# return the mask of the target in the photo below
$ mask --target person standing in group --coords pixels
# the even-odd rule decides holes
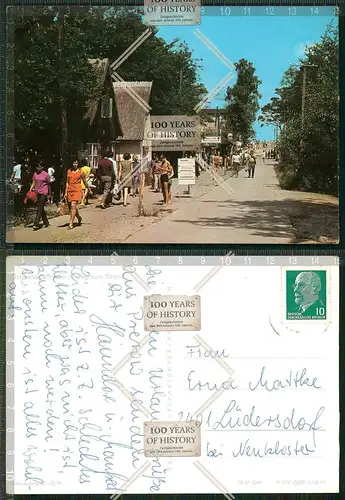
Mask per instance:
[[[140,174],[140,163],[137,155],[134,155],[133,158],[131,168],[132,166],[132,185],[133,189],[132,196],[136,196],[139,192]]]
[[[122,195],[118,193],[118,163],[116,159],[114,158],[114,154],[112,151],[108,151],[107,155],[108,159],[112,162],[114,171],[114,178],[112,186],[112,201],[114,205],[114,201],[113,196],[116,196],[117,201],[121,196]]]
[[[83,180],[82,183],[82,189],[83,195],[81,203],[81,206],[85,206],[87,204],[88,200],[88,193],[89,191],[88,186],[88,182],[91,171],[91,169],[88,164],[87,158],[83,158],[81,162],[81,170],[84,174],[85,175],[86,183],[84,184]]]
[[[64,198],[67,202],[69,207],[70,215],[70,220],[68,228],[70,230],[74,228],[74,220],[76,216],[78,222],[79,227],[82,222],[82,218],[79,213],[78,208],[78,204],[82,199],[83,196],[82,185],[87,185],[85,175],[81,169],[79,160],[76,158],[73,162],[72,167],[67,172],[67,179]]]
[[[115,159],[114,158],[114,153],[111,151],[110,150],[107,154],[108,159],[112,162],[114,171],[115,180],[117,180],[118,176],[118,172],[117,163]]]
[[[127,206],[128,193],[132,185],[132,167],[131,156],[128,152],[123,155],[123,159],[120,163],[119,173],[120,187],[123,191],[123,206]]]
[[[161,163],[158,158],[159,157],[155,156],[153,171],[153,182],[154,180],[153,188],[156,193],[160,192],[161,190],[160,173],[160,169]]]
[[[263,151],[262,154],[262,161],[265,162],[265,151]]]
[[[226,170],[230,170],[231,168],[232,160],[232,156],[230,152],[226,157]]]
[[[25,159],[24,162],[21,172],[21,177],[22,191],[25,196],[29,190],[30,192],[30,187],[32,184],[33,174],[31,166],[28,159]]]
[[[165,155],[161,155],[160,159],[161,161],[160,169],[161,177],[161,181],[163,196],[163,201],[165,205],[171,204],[171,194],[172,178],[174,174],[173,168],[169,161],[166,159]]]
[[[152,158],[148,163],[148,171],[151,182],[151,190],[154,190],[155,188],[155,183],[154,170],[157,159],[157,157],[155,153],[154,155],[153,153]]]
[[[55,170],[53,166],[49,166],[51,167],[48,167],[48,174],[50,178],[50,186],[51,194],[49,199],[48,201],[51,205],[53,202],[53,201],[55,190],[55,181],[56,183],[55,174]]]
[[[254,177],[256,162],[254,151],[252,151],[249,153],[249,157],[247,161],[248,178],[252,178]]]
[[[14,192],[19,194],[21,191],[21,184],[22,186],[21,179],[22,175],[21,174],[22,167],[20,163],[17,162],[14,166],[10,181],[13,185]]]
[[[24,204],[24,227],[27,227],[32,224],[32,220],[30,216],[30,210],[28,210],[28,206],[25,200],[28,196],[28,192],[31,191],[31,187],[33,180],[33,174],[31,166],[27,157],[26,159],[25,157],[21,172],[22,193],[24,196],[23,202]]]
[[[109,206],[111,194],[112,186],[115,180],[115,176],[114,167],[112,161],[108,158],[108,154],[105,154],[102,159],[98,163],[97,176],[100,181],[102,188],[101,205],[100,205],[103,210]]]
[[[232,165],[234,172],[234,177],[238,177],[240,168],[241,161],[241,157],[239,153],[238,152],[234,152],[236,153],[232,156]]]
[[[50,177],[48,173],[44,171],[43,166],[41,162],[39,162],[36,167],[36,171],[33,176],[31,187],[30,189],[34,191],[37,197],[37,208],[36,217],[34,223],[33,229],[36,230],[40,229],[40,220],[42,219],[44,227],[49,227],[49,223],[47,215],[44,208],[48,198],[51,194]]]
[[[250,157],[250,153],[249,150],[245,150],[243,157],[244,155],[244,164],[247,165]]]
[[[214,166],[214,157],[215,155],[211,152],[210,151],[209,158],[209,162],[208,162],[211,167],[213,168]]]
[[[217,151],[213,158],[213,165],[216,170],[217,171],[218,171],[220,164],[220,157],[218,152]]]

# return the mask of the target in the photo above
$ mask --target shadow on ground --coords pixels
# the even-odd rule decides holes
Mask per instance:
[[[228,217],[204,217],[193,221],[189,220],[174,220],[175,224],[181,222],[204,227],[225,227],[244,230],[254,235],[272,238],[291,237],[291,224],[295,234],[297,243],[306,240],[322,243],[337,243],[339,236],[339,219],[338,204],[318,199],[311,199],[295,200],[288,198],[274,201],[248,201],[235,202],[231,200],[223,201],[216,206],[227,208],[232,215]],[[200,202],[215,204],[214,200],[206,200]],[[287,226],[288,219],[291,223]]]

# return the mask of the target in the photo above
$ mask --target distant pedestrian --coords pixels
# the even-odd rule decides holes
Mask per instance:
[[[262,161],[265,162],[265,151],[263,151],[262,154]]]
[[[234,171],[234,177],[238,177],[240,168],[241,161],[241,157],[239,153],[237,151],[232,157],[232,167]]]
[[[109,160],[107,152],[99,162],[98,161],[97,177],[101,185],[102,192],[101,199],[101,208],[104,209],[108,207],[112,197],[112,186],[115,180],[115,175],[113,163]]]
[[[195,175],[196,179],[198,179],[200,175],[200,166],[199,162],[197,158],[195,158]]]
[[[156,193],[159,192],[160,192],[161,188],[160,175],[160,171],[159,171],[161,164],[160,160],[156,157],[155,156],[153,171],[153,188]]]
[[[140,174],[140,163],[137,155],[134,155],[133,158],[131,167],[132,169],[132,185],[133,189],[132,196],[136,196],[139,192]]]
[[[22,166],[20,163],[16,163],[13,168],[13,171],[10,180],[11,183],[13,183],[13,189],[15,193],[20,193],[21,191],[21,174]]]
[[[53,166],[49,166],[51,167],[48,167],[48,174],[50,178],[50,186],[51,194],[48,200],[49,203],[52,204],[55,190],[55,185],[56,181],[55,176],[55,170]]]
[[[128,152],[123,155],[123,159],[120,163],[119,173],[120,187],[123,191],[123,206],[127,206],[127,200],[130,189],[132,185],[132,171],[131,156]]]
[[[33,229],[36,230],[40,229],[40,220],[42,219],[44,226],[48,228],[49,224],[48,218],[44,208],[48,198],[51,196],[50,177],[48,173],[43,169],[43,165],[40,161],[36,166],[36,171],[33,176],[31,188],[35,193],[37,198],[37,208],[36,217],[34,223]]]
[[[69,207],[70,219],[68,229],[70,230],[74,228],[74,222],[75,216],[78,221],[78,225],[80,226],[82,222],[82,218],[79,213],[78,208],[78,204],[82,199],[83,194],[82,189],[82,182],[85,186],[87,183],[85,175],[81,169],[79,160],[76,158],[73,162],[72,167],[67,172],[67,179],[64,198],[67,202]]]
[[[252,178],[254,177],[256,162],[254,151],[251,151],[248,158],[247,162],[248,178]]]
[[[220,166],[220,156],[217,151],[213,159],[213,165],[216,170],[218,170]]]
[[[231,154],[228,154],[226,157],[226,170],[229,170],[231,168],[232,158]]]

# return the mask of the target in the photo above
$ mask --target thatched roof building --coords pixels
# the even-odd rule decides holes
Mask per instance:
[[[115,98],[115,102],[120,126],[122,133],[120,138],[124,141],[139,141],[143,140],[146,121],[150,111],[149,102],[152,86],[152,82],[113,82],[113,86]]]
[[[88,156],[94,158],[93,163],[97,162],[96,157],[100,150],[100,144],[103,148],[111,149],[117,153],[129,152],[133,154],[140,154],[143,140],[146,121],[151,109],[149,104],[152,86],[152,82],[114,82],[111,74],[109,58],[102,59],[87,59],[91,69],[96,72],[96,88],[93,98],[89,100],[84,118],[86,129],[85,136],[89,151]]]

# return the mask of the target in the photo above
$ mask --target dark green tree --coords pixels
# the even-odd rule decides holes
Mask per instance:
[[[330,25],[326,30],[320,41],[307,48],[305,52],[305,56],[301,58],[299,66],[290,66],[283,76],[281,84],[282,88],[276,90],[277,96],[273,97],[270,102],[262,108],[262,114],[259,119],[263,124],[278,123],[281,131],[279,143],[280,159],[279,175],[284,188],[297,189],[337,194],[338,190],[338,134],[339,120],[338,111],[339,101],[338,78],[338,54],[339,46],[337,29]],[[306,72],[306,80],[304,106],[304,118],[302,122],[303,72]]]
[[[61,82],[59,52],[59,25],[57,15],[64,16],[63,29],[63,66],[64,96],[67,112],[69,141],[77,143],[88,101],[99,92],[96,75],[92,72],[88,62],[89,58],[109,58],[111,63],[121,56],[147,29],[136,9],[100,7],[91,8],[88,12],[77,12],[69,13],[67,9],[55,7],[42,8],[26,7],[24,14],[20,7],[14,12],[15,42],[15,133],[18,146],[38,148],[56,148],[61,139]],[[125,81],[153,81],[151,98],[152,114],[194,114],[193,108],[206,92],[198,77],[199,65],[186,45],[176,40],[169,44],[158,36],[156,27],[152,27],[150,37],[124,61],[117,71]]]
[[[228,87],[226,97],[226,102],[228,114],[227,125],[228,130],[232,132],[235,139],[240,139],[245,142],[254,137],[255,133],[253,127],[259,107],[259,100],[261,96],[259,92],[259,85],[262,83],[256,75],[254,65],[245,59],[241,59],[234,65],[237,72],[237,78],[236,82],[232,87]]]

